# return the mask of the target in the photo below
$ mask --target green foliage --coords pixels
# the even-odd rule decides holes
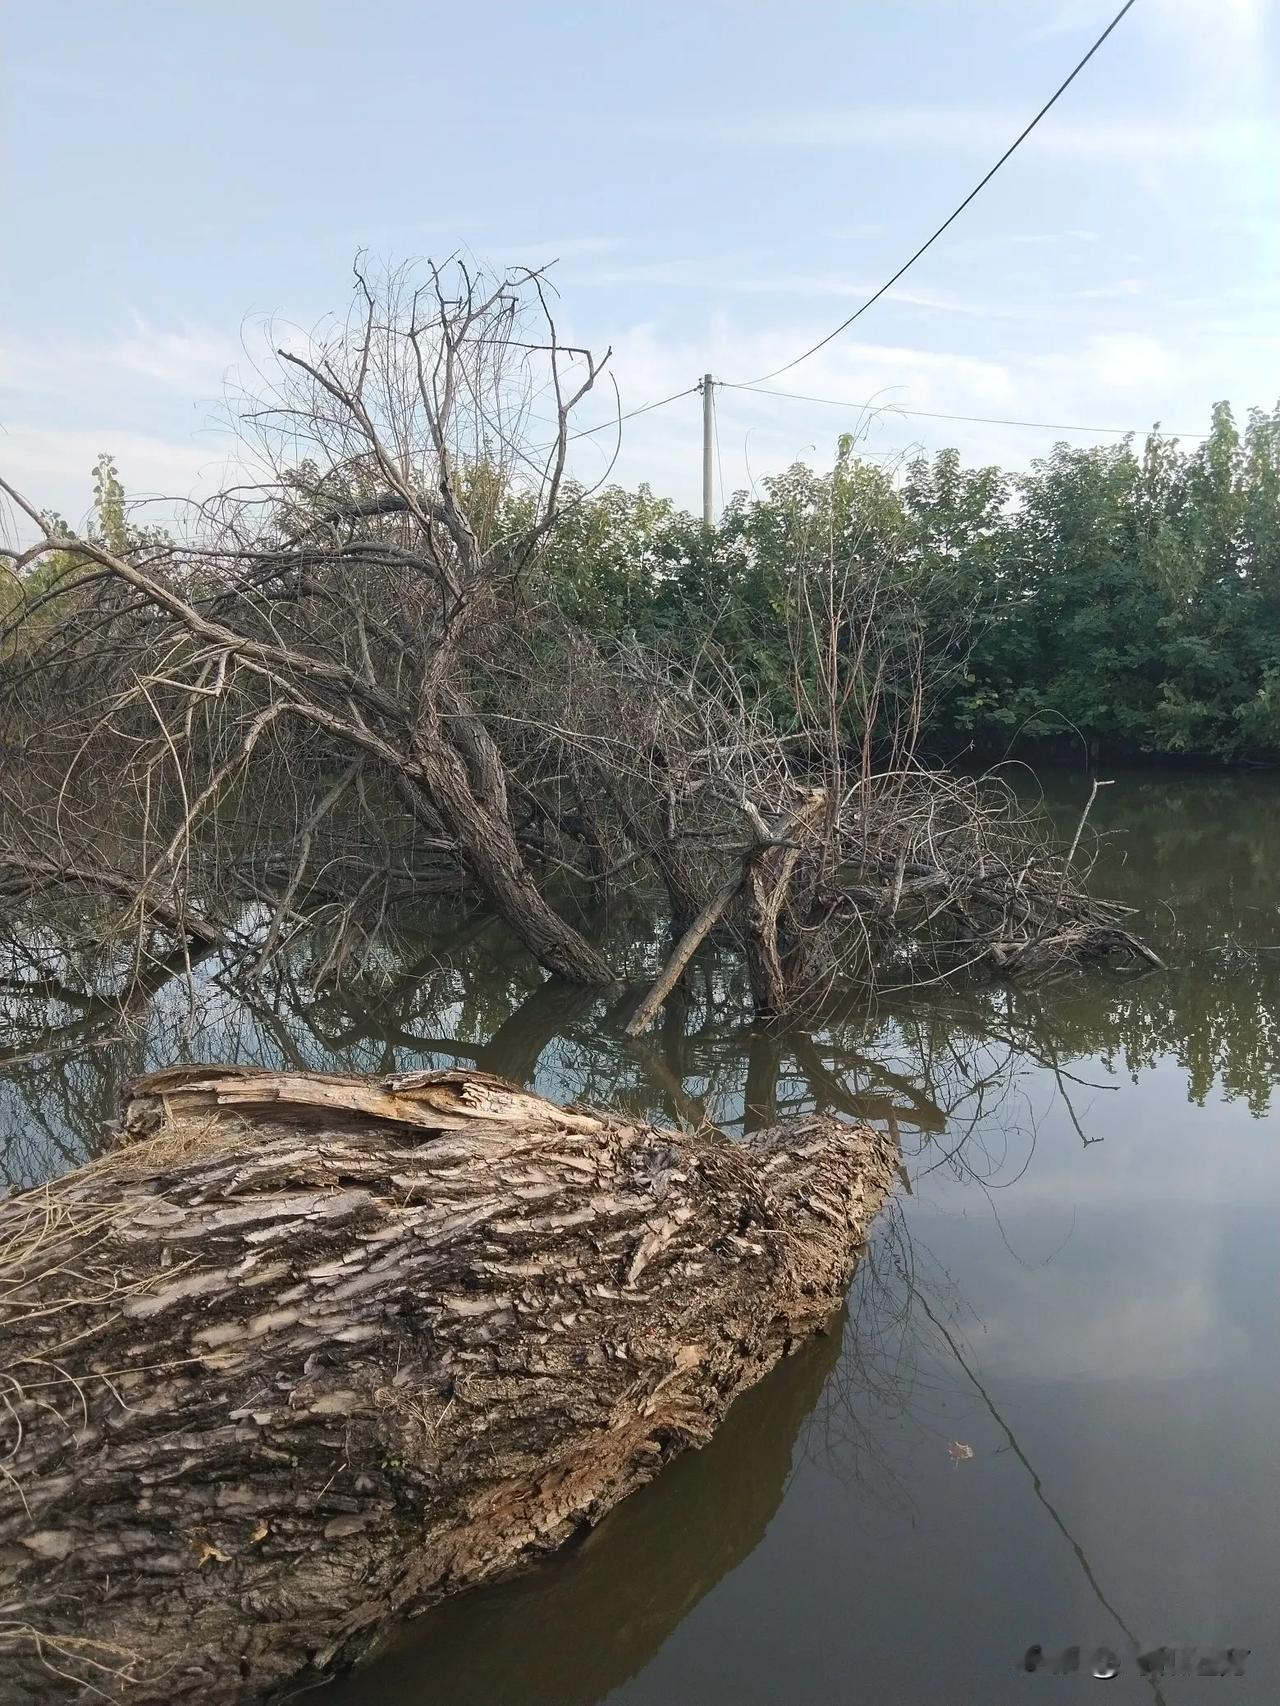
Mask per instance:
[[[542,581],[569,620],[596,636],[694,652],[708,647],[727,657],[784,723],[828,667],[803,619],[816,597],[843,612],[833,632],[855,679],[840,708],[845,734],[859,739],[877,717],[896,716],[886,659],[921,658],[927,687],[924,738],[933,750],[1002,754],[1017,741],[1075,732],[1113,755],[1186,755],[1230,762],[1280,759],[1280,412],[1251,411],[1241,432],[1226,404],[1218,404],[1207,440],[1188,451],[1163,438],[1081,450],[1061,444],[1024,474],[963,467],[955,449],[917,461],[897,483],[842,438],[829,473],[799,465],[763,482],[763,496],[735,495],[711,529],[648,489],[572,493],[539,558]],[[15,661],[26,645],[56,624],[91,563],[62,550],[48,554],[19,576],[0,575],[0,660]],[[104,454],[93,469],[94,508],[89,537],[120,555],[160,537],[133,525],[114,462]],[[375,494],[359,482],[341,491],[302,463],[296,471],[294,508],[304,515]],[[499,537],[523,520],[529,499],[492,492],[478,506]],[[463,476],[479,485],[497,477],[482,465]]]
[[[101,453],[93,469],[94,512],[94,532],[108,550],[117,555],[124,553],[130,546],[130,529],[126,514],[125,493],[113,458],[108,453]]]
[[[701,525],[643,485],[634,494],[613,486],[589,501],[570,502],[550,537],[542,563],[566,615],[589,631],[618,638],[629,632],[660,627],[665,619],[663,596],[669,588],[688,585],[694,565],[704,565],[707,553]]]
[[[70,549],[48,551],[17,574],[0,570],[0,661],[18,661],[55,629],[78,594],[80,583],[98,567],[81,553]],[[92,471],[93,508],[84,537],[120,557],[139,547],[160,542],[166,537],[159,528],[138,528],[129,516],[126,496],[114,459],[106,452],[99,455]],[[72,530],[61,516],[49,511],[43,518],[50,538],[72,537]]]
[[[875,589],[874,621],[888,648],[922,646],[928,687],[925,739],[935,750],[1003,753],[1013,742],[1073,732],[1112,755],[1188,755],[1228,762],[1280,759],[1280,412],[1252,411],[1241,433],[1226,404],[1216,406],[1208,439],[1189,451],[1164,438],[1080,450],[1061,444],[1024,474],[963,467],[954,449],[912,465],[898,484],[842,441],[831,473],[798,466],[764,483],[763,497],[735,496],[713,529],[642,489],[636,495],[614,490],[578,503],[548,546],[545,569],[567,615],[595,633],[693,649],[712,641],[786,718],[796,689],[796,604],[802,579],[823,566],[855,565],[858,596]],[[850,734],[859,732],[856,694],[849,705]]]
[[[542,566],[562,610],[593,633],[614,640],[632,637],[652,646],[694,652],[709,648],[731,659],[740,677],[785,721],[793,709],[797,675],[811,682],[819,660],[804,654],[806,631],[799,602],[804,588],[812,596],[814,571],[824,565],[855,565],[861,583],[887,573],[901,551],[904,521],[901,502],[890,481],[877,469],[853,457],[851,444],[843,443],[833,471],[822,475],[801,464],[765,481],[763,499],[737,493],[712,529],[643,487],[634,495],[613,488],[594,498],[573,503],[549,540]]]

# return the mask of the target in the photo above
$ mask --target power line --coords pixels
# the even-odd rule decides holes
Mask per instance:
[[[701,382],[617,416],[596,426],[569,433],[565,440],[566,444],[585,437],[618,427],[624,422],[660,408],[671,402],[692,394],[700,389]],[[539,455],[556,449],[559,440],[533,447],[530,454]]]
[[[734,384],[719,382],[722,388],[736,389],[762,395],[862,411],[883,412],[921,418],[1009,427],[1123,436],[1151,434],[1152,429],[1124,428],[993,417],[976,417],[970,415],[908,408],[889,403],[857,402],[772,389],[756,384]],[[1211,435],[1201,432],[1181,432],[1170,430],[1153,434],[1162,438],[1179,438],[1204,439]]]
[[[588,436],[617,427],[623,422],[652,411],[693,393],[699,389],[699,385],[695,384],[668,396],[654,401],[616,417],[597,426],[569,434],[569,441]]]
[[[852,324],[900,280],[975,199],[1050,110],[1104,43],[1134,4],[1136,0],[1125,0],[1117,14],[1046,102],[985,175],[944,221],[891,277],[852,314],[828,334],[793,360],[747,384],[761,384],[794,368],[832,341]]]

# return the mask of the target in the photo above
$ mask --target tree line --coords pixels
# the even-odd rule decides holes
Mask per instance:
[[[784,720],[795,714],[788,619],[799,561],[858,559],[864,584],[877,586],[878,618],[918,652],[928,681],[920,718],[923,744],[943,757],[969,751],[986,760],[1013,751],[1123,759],[1154,755],[1240,764],[1280,758],[1280,411],[1251,410],[1242,431],[1223,402],[1203,443],[1188,449],[1154,431],[1144,442],[1077,448],[1062,443],[1024,472],[965,466],[954,448],[912,462],[899,476],[859,457],[852,438],[842,438],[829,473],[798,465],[731,500],[712,529],[651,491],[610,488],[569,507],[548,546],[546,564],[564,609],[593,633],[697,650],[711,643],[754,681]]]

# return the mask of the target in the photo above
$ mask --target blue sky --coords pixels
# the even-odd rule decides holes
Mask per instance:
[[[546,0],[464,7],[385,0],[218,0],[50,0],[7,8],[3,26],[3,281],[0,285],[0,467],[40,502],[82,516],[97,450],[113,449],[131,491],[198,492],[226,465],[215,402],[268,314],[306,326],[345,303],[355,249],[397,259],[464,249],[492,263],[557,261],[565,327],[577,341],[609,345],[625,408],[679,389],[709,369],[722,379],[749,378],[797,354],[878,286],[986,170],[1114,12],[1119,0],[700,0],[581,4]],[[891,294],[844,336],[777,384],[853,405],[875,397],[880,414],[722,392],[718,432],[725,487],[743,486],[798,457],[828,462],[837,433],[864,423],[866,451],[887,458],[955,442],[969,459],[1025,464],[1062,434],[903,417],[895,408],[1102,425],[1203,429],[1213,400],[1272,406],[1280,393],[1277,189],[1280,26],[1275,0],[1140,0],[1096,59],[976,204]],[[698,398],[691,397],[627,426],[615,476],[696,503],[700,468]],[[602,454],[589,439],[576,448],[580,474],[596,474]]]

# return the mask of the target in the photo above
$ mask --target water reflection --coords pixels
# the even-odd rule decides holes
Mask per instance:
[[[113,948],[76,963],[53,930],[23,931],[0,950],[0,1183],[27,1184],[93,1152],[130,1076],[181,1057],[375,1071],[469,1062],[571,1098],[694,1126],[755,1127],[815,1106],[890,1126],[901,1145],[908,1181],[857,1277],[844,1338],[821,1341],[740,1404],[710,1450],[678,1462],[575,1553],[529,1578],[433,1614],[415,1642],[325,1698],[408,1705],[429,1699],[697,1703],[1004,1700],[1076,1701],[1084,1678],[1013,1678],[1027,1645],[1190,1642],[1252,1645],[1250,1687],[1279,1684],[1267,1588],[1280,1566],[1280,1501],[1271,1436],[1280,1393],[1279,1171],[1269,1116],[1280,1067],[1280,930],[1274,874],[1280,854],[1280,787],[1273,778],[1126,778],[1099,797],[1100,885],[1135,907],[1170,972],[1138,981],[1076,976],[1035,991],[1001,986],[833,1003],[811,1032],[752,1025],[737,967],[707,954],[647,1038],[622,1035],[632,989],[601,995],[544,979],[485,918],[405,920],[358,979],[320,986],[306,958],[234,984],[216,956],[137,964]],[[596,923],[637,982],[664,947],[639,910]],[[1073,820],[1086,785],[1059,782],[1049,803]],[[1152,1700],[1129,1665],[1107,1698]],[[948,1442],[973,1446],[974,1458],[951,1461]]]
[[[378,1071],[452,1061],[475,1063],[560,1096],[611,1103],[670,1120],[754,1126],[817,1106],[892,1125],[910,1152],[975,1173],[1009,1165],[1029,1127],[1018,1079],[1029,1068],[1048,1070],[1082,1142],[1106,1135],[1106,1113],[1096,1109],[1098,1073],[1080,1080],[1071,1063],[1097,1061],[1108,1079],[1177,1061],[1191,1099],[1201,1104],[1216,1086],[1260,1115],[1267,1112],[1280,1063],[1280,927],[1272,876],[1280,844],[1272,781],[1131,781],[1108,797],[1099,882],[1140,909],[1171,971],[1136,981],[1073,977],[1046,990],[992,986],[925,997],[883,996],[872,1010],[857,996],[834,1002],[812,1033],[753,1026],[735,965],[708,954],[650,1036],[632,1041],[620,1029],[635,989],[600,994],[542,977],[487,919],[403,921],[399,937],[381,943],[373,965],[342,986],[317,986],[310,978],[321,951],[253,982],[232,983],[215,954],[132,964],[121,949],[72,964],[52,931],[26,932],[0,944],[0,1163],[11,1184],[66,1166],[92,1148],[129,1075],[184,1055]],[[639,910],[600,923],[616,954],[638,971],[663,945]],[[1009,1156],[993,1157],[988,1140],[997,1127],[1012,1144]],[[988,1151],[975,1157],[969,1139],[982,1126]]]

